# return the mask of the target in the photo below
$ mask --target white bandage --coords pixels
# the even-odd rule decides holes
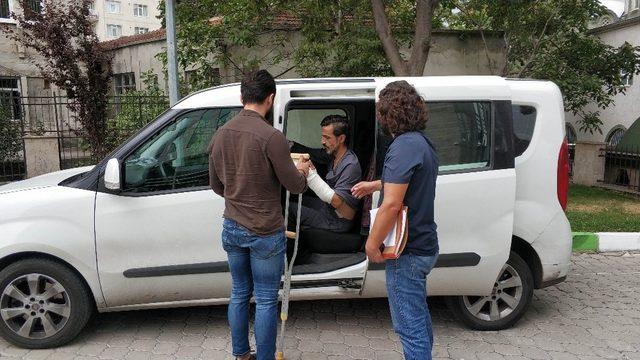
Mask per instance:
[[[315,169],[311,169],[307,177],[307,183],[309,188],[314,191],[321,200],[326,203],[331,203],[333,196],[335,192],[329,185],[324,182]]]

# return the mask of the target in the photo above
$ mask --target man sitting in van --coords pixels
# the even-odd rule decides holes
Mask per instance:
[[[311,154],[311,160],[317,165],[327,165],[327,174],[324,181],[315,169],[311,170],[307,179],[309,187],[318,197],[304,196],[300,218],[302,230],[313,228],[326,230],[341,233],[350,231],[354,225],[355,216],[361,202],[351,194],[351,188],[361,180],[361,168],[356,154],[348,148],[350,133],[350,126],[346,117],[338,115],[328,115],[321,121],[323,149],[310,149],[295,143],[294,148]],[[290,229],[296,227],[297,203],[291,202],[289,210],[289,219]]]

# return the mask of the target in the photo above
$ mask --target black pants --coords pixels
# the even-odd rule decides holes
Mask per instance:
[[[342,219],[338,219],[330,214],[329,206],[316,197],[304,197],[302,203],[300,229],[302,234],[306,230],[315,229],[329,231],[335,233],[345,233],[350,231],[353,226],[353,221]],[[304,236],[299,238],[298,251],[295,264],[303,264],[308,262],[312,253],[343,253],[355,251],[352,244],[347,244],[337,239],[329,237],[312,241]],[[296,221],[298,206],[297,202],[291,202],[289,207],[288,230],[296,232]],[[287,255],[289,259],[292,257],[294,248],[294,239],[288,239],[287,248]]]

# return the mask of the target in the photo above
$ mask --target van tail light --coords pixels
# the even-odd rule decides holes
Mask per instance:
[[[565,138],[560,149],[559,157],[558,161],[557,186],[557,194],[559,202],[563,210],[566,210],[567,206],[568,199],[569,181],[569,148],[567,139]]]

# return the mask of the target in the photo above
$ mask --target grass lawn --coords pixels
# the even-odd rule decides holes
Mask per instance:
[[[567,216],[571,224],[572,231],[577,232],[640,232],[640,197],[605,189],[571,184],[569,191],[569,199],[568,203]]]

